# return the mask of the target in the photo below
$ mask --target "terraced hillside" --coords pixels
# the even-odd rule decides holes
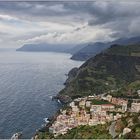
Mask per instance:
[[[140,44],[135,44],[133,45],[129,45],[125,46],[119,45],[113,45],[108,49],[92,58],[88,60],[79,68],[75,68],[70,71],[68,75],[70,75],[69,76],[65,84],[66,84],[65,88],[59,93],[58,97],[65,97],[65,96],[69,97],[74,98],[78,96],[81,96],[105,93],[108,92],[112,92],[120,90],[123,87],[131,83],[132,82],[139,81],[140,79]]]

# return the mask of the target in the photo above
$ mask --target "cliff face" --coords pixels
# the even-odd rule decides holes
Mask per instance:
[[[68,77],[64,84],[67,85],[74,79],[77,74],[78,70],[78,68],[74,68],[70,70],[68,74]]]
[[[67,95],[70,97],[74,98],[78,96],[91,95],[95,94],[99,94],[110,91],[120,89],[121,87],[130,83],[137,80],[140,80],[140,45],[136,45],[122,46],[114,45],[111,47],[103,52],[88,60],[79,68],[75,70],[73,75],[69,74],[69,78],[66,82],[66,87],[58,94],[61,95]]]

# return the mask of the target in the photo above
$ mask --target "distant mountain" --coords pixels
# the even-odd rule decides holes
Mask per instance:
[[[69,53],[73,50],[71,49],[75,46],[72,44],[52,44],[44,43],[41,43],[37,44],[26,44],[20,48],[15,51],[24,51],[39,52],[46,52],[44,51],[51,52],[62,52]]]
[[[117,92],[119,90],[123,87],[133,82],[138,80],[140,83],[140,46],[139,44],[136,44],[132,45],[113,45],[109,48],[94,57],[91,58],[84,63],[80,68],[76,68],[71,70],[68,75],[68,78],[65,83],[66,87],[59,93],[58,98],[61,99],[65,99],[69,100],[68,96],[69,97],[73,98],[81,96],[85,96],[89,95],[105,93],[113,91]],[[128,92],[124,93],[126,95],[127,93]]]
[[[94,56],[107,48],[108,48],[109,45],[104,43],[96,42],[98,43],[90,43],[86,45],[84,46],[86,47],[84,47],[75,53],[73,55],[71,58],[71,59],[76,60],[84,61],[88,59],[93,56]]]
[[[83,43],[76,45],[70,49],[69,48],[69,53],[74,54],[79,51],[83,48],[89,44],[90,43],[84,43],[82,44]]]
[[[137,37],[127,38],[123,38],[115,40],[111,42],[104,43],[100,42],[92,43],[94,42],[86,43],[82,43],[77,45],[71,44],[50,44],[46,43],[32,44],[27,44],[16,50],[19,51],[23,51],[40,52],[45,52],[43,51],[52,52],[59,52],[68,53],[72,54],[72,55],[71,59],[76,60],[84,61],[92,57],[101,52],[110,47],[110,45],[114,44],[118,44],[122,45],[138,43],[140,42],[140,38],[139,36]]]
[[[76,60],[86,60],[92,57],[101,52],[107,48],[109,48],[111,45],[116,44],[125,45],[129,44],[140,43],[140,36],[136,37],[126,38],[122,38],[112,41],[113,42],[102,43],[98,42],[94,43],[90,43],[86,45],[81,49],[79,51],[75,52],[71,58],[71,59]]]

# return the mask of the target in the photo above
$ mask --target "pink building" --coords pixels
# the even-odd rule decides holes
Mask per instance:
[[[111,111],[115,109],[115,106],[111,104],[105,104],[101,105],[102,110],[107,111]]]

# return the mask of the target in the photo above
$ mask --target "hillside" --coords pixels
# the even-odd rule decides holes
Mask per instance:
[[[108,48],[113,44],[127,45],[130,44],[140,43],[140,38],[139,36],[137,37],[125,38],[121,38],[113,41],[111,42],[104,43],[98,42],[94,43],[90,43],[86,45],[81,49],[79,51],[75,52],[71,58],[71,59],[76,60],[86,60],[94,56],[99,53]]]
[[[74,128],[67,133],[68,134],[58,136],[58,139],[110,139],[114,138],[112,137],[109,132],[110,124],[111,123],[107,123],[103,125],[91,126],[81,126]],[[123,117],[115,122],[115,131],[116,135],[115,138],[120,139],[139,139],[140,137],[140,116],[139,118],[140,113],[126,113],[125,115],[127,116]],[[124,134],[124,129],[125,129],[128,128],[132,131],[131,132]]]
[[[68,131],[66,134],[57,136],[58,137],[54,137],[53,134],[50,133],[46,131],[47,132],[38,132],[38,139],[113,139],[113,137],[110,133],[111,125],[112,123],[108,123],[101,125],[101,124],[93,126],[86,125],[82,125],[74,128]],[[130,113],[126,112],[123,117],[114,122],[112,122],[116,125],[114,125],[115,139],[140,139],[140,113]],[[130,130],[130,132],[124,133],[125,132],[124,130],[129,128]]]
[[[96,43],[90,43],[86,45],[84,46],[86,47],[84,47],[78,51],[74,53],[72,57],[70,58],[74,60],[79,60],[84,61],[91,57],[92,56],[94,56],[107,48],[108,48],[108,44],[98,42]]]
[[[108,128],[109,130],[109,126],[108,124],[104,124],[104,125],[91,126],[85,125],[74,128],[71,130],[69,130],[67,134],[58,136],[57,138],[60,139],[111,139],[112,137],[109,133]]]
[[[76,53],[82,49],[90,43],[83,43],[81,44],[75,45],[75,46],[68,50],[68,52],[72,54],[72,55]]]
[[[89,95],[98,94],[120,90],[121,88],[137,80],[140,80],[140,45],[138,44],[136,45],[129,45],[125,46],[119,45],[113,45],[108,49],[105,51],[86,61],[80,68],[76,69],[76,68],[69,72],[69,78],[67,79],[65,88],[59,93],[58,97],[61,99],[61,97],[67,97],[67,101],[69,97],[74,98],[78,96],[82,96]]]

